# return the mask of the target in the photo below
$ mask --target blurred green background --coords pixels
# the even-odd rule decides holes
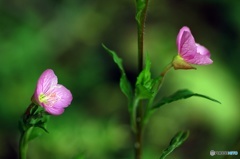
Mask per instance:
[[[60,116],[53,116],[48,124],[49,134],[45,133],[38,138],[30,142],[28,154],[30,159],[79,159],[83,156],[87,159],[133,159],[132,140],[132,135],[130,131],[126,99],[119,89],[119,83],[120,72],[106,51],[101,47],[101,43],[116,51],[123,59],[129,79],[134,82],[137,71],[137,38],[135,17],[135,0],[121,0],[117,1],[107,0],[34,0],[1,0],[0,5],[0,87],[0,159],[17,159],[19,133],[18,128],[18,119],[29,104],[38,79],[41,73],[48,68],[53,69],[58,77],[59,82],[71,90],[74,98],[71,106],[67,108],[64,114]],[[189,139],[168,158],[172,159],[203,159],[212,158],[209,154],[210,150],[220,151],[237,150],[240,154],[240,97],[240,88],[239,84],[240,72],[239,66],[240,52],[240,0],[151,0],[149,6],[145,35],[145,50],[149,55],[152,61],[153,76],[157,76],[165,66],[171,61],[173,56],[177,54],[176,37],[179,30],[184,25],[189,26],[196,40],[210,50],[214,64],[207,66],[197,66],[198,70],[182,71],[170,71],[166,78],[159,97],[169,95],[179,89],[187,88],[195,92],[208,95],[221,101],[221,105],[199,98],[193,98],[176,102],[163,107],[152,116],[144,137],[144,159],[157,159],[162,151],[168,144],[173,135],[180,130],[189,129],[191,133]],[[216,156],[213,158],[223,158],[227,156]]]

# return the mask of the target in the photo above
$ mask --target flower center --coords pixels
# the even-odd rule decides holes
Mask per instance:
[[[41,93],[39,96],[39,101],[42,103],[46,103],[47,101],[47,96],[45,94]]]
[[[45,106],[52,107],[59,99],[59,98],[55,92],[50,92],[52,93],[46,93],[48,94],[41,93],[39,96],[39,100],[40,102],[45,104]]]

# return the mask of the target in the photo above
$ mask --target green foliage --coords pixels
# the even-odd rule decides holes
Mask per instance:
[[[140,99],[149,99],[154,98],[157,93],[159,89],[159,87],[162,81],[162,77],[160,76],[159,76],[156,78],[152,78],[151,75],[151,62],[147,55],[146,57],[146,63],[144,68],[140,73],[137,78],[135,92],[135,96]]]
[[[49,121],[49,115],[47,114],[46,113],[43,108],[39,106],[32,103],[27,109],[25,113],[24,113],[22,117],[19,121],[19,127],[20,131],[22,134],[26,132],[30,127],[33,127],[32,133],[31,133],[29,138],[27,139],[30,140],[31,140],[37,137],[43,133],[41,131],[43,130],[48,133],[47,128],[46,130],[47,124],[48,119]]]
[[[136,84],[135,95],[137,98],[142,99],[147,99],[151,98],[153,93],[152,90],[152,82],[150,69],[151,67],[151,63],[149,59],[150,58],[146,58],[146,63],[144,68],[140,73],[137,78]]]
[[[181,131],[179,132],[174,136],[170,142],[169,146],[163,151],[161,156],[160,159],[165,159],[166,157],[167,156],[172,152],[178,147],[184,143],[188,137],[189,135],[189,131]]]
[[[133,96],[133,93],[131,85],[128,79],[127,78],[124,68],[122,64],[122,59],[118,57],[118,55],[113,51],[109,49],[103,44],[102,43],[103,48],[112,56],[114,61],[117,65],[121,72],[120,85],[121,90],[126,96],[129,100],[132,100]]]
[[[162,98],[157,104],[152,107],[152,109],[155,109],[160,107],[164,105],[165,104],[173,102],[178,100],[183,99],[189,98],[193,96],[200,97],[210,100],[214,102],[220,103],[220,104],[222,103],[217,100],[212,98],[205,95],[200,94],[196,93],[194,93],[191,91],[187,89],[182,89],[184,90],[179,90],[173,94],[167,97]]]

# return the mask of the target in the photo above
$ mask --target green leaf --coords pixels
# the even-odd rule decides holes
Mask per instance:
[[[135,18],[139,25],[141,22],[142,14],[143,14],[146,7],[147,1],[145,0],[136,0],[137,4],[137,10],[136,17]]]
[[[166,157],[167,156],[172,152],[178,147],[184,143],[187,139],[189,135],[189,131],[181,131],[179,132],[174,136],[170,142],[169,146],[162,152],[160,159],[165,159]]]
[[[151,71],[150,73],[151,64],[150,60],[147,55],[146,58],[146,63],[144,68],[140,73],[137,78],[135,90],[135,96],[140,99],[148,99],[152,97],[154,92],[152,91],[153,83],[153,79],[151,77]]]
[[[151,108],[154,109],[155,109],[160,107],[165,104],[173,102],[178,100],[183,99],[189,98],[193,96],[200,97],[210,100],[214,102],[220,103],[220,104],[222,103],[217,100],[212,98],[205,95],[200,94],[196,93],[193,93],[192,91],[185,89],[183,90],[179,90],[173,94],[171,96],[162,98],[159,103],[158,103]]]
[[[117,65],[121,72],[120,85],[121,90],[126,96],[129,100],[132,100],[133,96],[133,93],[131,85],[127,78],[124,68],[122,64],[122,59],[118,57],[116,53],[113,51],[109,49],[103,44],[102,43],[103,48],[112,56],[114,61]]]
[[[47,133],[49,133],[47,129],[47,123],[50,117],[50,115],[44,112],[41,112],[41,115],[39,115],[39,119],[35,125],[34,123],[34,127],[38,127],[45,131]]]
[[[139,99],[147,99],[151,98],[153,93],[150,91],[152,90],[150,90],[145,87],[141,85],[137,85],[136,87],[136,91],[135,94],[136,92],[136,97]]]
[[[147,99],[154,98],[157,93],[158,93],[159,87],[162,81],[162,77],[160,76],[157,77],[153,79],[151,76],[151,62],[148,56],[146,56],[146,63],[143,70],[140,73],[137,78],[135,90],[135,96],[136,96],[140,99]]]

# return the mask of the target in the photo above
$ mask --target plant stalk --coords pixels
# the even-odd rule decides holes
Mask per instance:
[[[27,159],[27,154],[28,144],[28,140],[31,133],[33,129],[33,127],[28,128],[25,132],[22,133],[20,138],[19,145],[19,159]]]
[[[143,130],[142,125],[143,127],[143,103],[140,101],[136,111],[136,123],[135,142],[134,147],[135,155],[135,159],[140,159],[142,158],[142,154],[143,142],[142,143]],[[147,8],[148,4],[148,0],[145,0],[145,6],[142,11],[140,18],[140,22],[138,24],[138,28],[137,26],[138,32],[138,73],[141,74],[139,73],[143,70],[144,62],[144,32],[146,17]],[[137,0],[137,5],[141,3],[143,3],[142,0]]]

